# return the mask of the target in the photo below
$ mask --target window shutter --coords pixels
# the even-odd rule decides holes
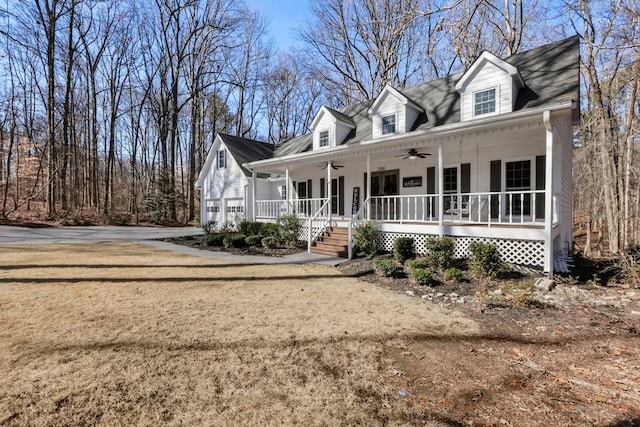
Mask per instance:
[[[461,193],[470,193],[471,186],[470,183],[470,163],[466,163],[461,165]]]
[[[366,171],[364,174],[364,183],[363,188],[364,192],[363,195],[365,195],[368,197],[369,197],[368,190],[368,179]]]
[[[312,193],[312,180],[310,179],[308,180],[307,181],[307,198],[313,198]]]
[[[501,192],[502,190],[501,186],[502,180],[502,169],[501,171],[502,164],[502,160],[495,160],[490,162],[490,192]],[[499,195],[491,195],[491,214],[492,218],[498,218],[499,212]]]
[[[342,216],[344,215],[344,176],[340,176],[338,179],[338,214]]]
[[[298,199],[298,192],[297,183],[296,181],[292,181],[292,184],[293,190],[290,198],[293,199]]]
[[[428,167],[426,175],[426,190],[427,194],[435,194],[436,182],[435,183],[436,175],[436,167]],[[433,200],[430,205],[430,210],[427,206],[428,213],[430,217],[435,217],[436,213],[435,209],[437,201]]]
[[[427,169],[426,184],[426,188],[427,194],[436,194],[435,187],[436,167],[428,167]]]
[[[320,198],[325,198],[326,196],[326,182],[325,178],[321,178],[320,181]]]
[[[535,190],[545,190],[546,181],[546,155],[536,156],[536,177]],[[536,210],[535,214],[536,218],[541,219],[545,217],[545,196],[537,193],[536,198]]]

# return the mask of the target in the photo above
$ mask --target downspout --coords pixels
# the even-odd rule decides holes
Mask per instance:
[[[254,222],[256,221],[256,209],[257,207],[256,194],[257,174],[254,169],[252,172],[252,213],[251,217]]]
[[[370,153],[367,153],[366,161],[367,173],[367,182],[365,188],[365,192],[364,196],[363,203],[369,203],[369,206],[365,206],[366,214],[366,218],[368,222],[372,219],[370,214],[371,208],[369,199],[371,191],[371,164]]]
[[[545,128],[546,139],[545,176],[545,244],[544,271],[548,273],[549,277],[553,278],[553,242],[552,238],[553,222],[553,212],[554,210],[553,203],[553,133],[551,119],[551,112],[548,110],[543,112],[543,121]]]
[[[287,214],[291,214],[291,191],[290,176],[290,172],[289,167],[286,167],[285,174],[286,196],[286,200]]]
[[[330,225],[332,217],[332,194],[331,189],[332,191],[331,175],[332,165],[332,161],[328,161],[327,166],[327,190],[326,194],[328,195],[328,217],[329,225]]]

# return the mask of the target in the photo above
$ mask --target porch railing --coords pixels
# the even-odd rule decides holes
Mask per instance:
[[[283,215],[287,214],[290,210],[290,206],[287,200],[262,200],[256,201],[256,219],[276,219]]]
[[[544,220],[544,209],[545,191],[484,192],[447,194],[443,195],[443,222],[448,223],[482,224],[490,226],[492,224],[528,224],[541,225]],[[365,203],[366,209],[364,213],[365,217],[372,220],[382,222],[435,222],[439,220],[439,195],[431,194],[429,195],[410,195],[376,196],[371,197]],[[554,219],[556,206],[554,202]]]
[[[278,200],[260,200],[256,201],[256,219],[265,219],[276,220],[281,216],[288,214],[294,213],[303,218],[308,218],[314,216],[328,200],[327,198],[310,198],[308,199]]]

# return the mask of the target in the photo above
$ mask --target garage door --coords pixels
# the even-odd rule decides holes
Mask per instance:
[[[226,221],[235,224],[245,219],[245,212],[243,199],[226,199]]]
[[[222,218],[220,210],[221,204],[219,198],[214,200],[206,200],[206,216],[205,221],[202,221],[203,224],[214,222],[220,224]]]

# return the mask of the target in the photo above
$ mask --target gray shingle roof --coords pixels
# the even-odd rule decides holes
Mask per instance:
[[[514,111],[523,110],[566,103],[579,100],[579,36],[569,38],[523,52],[504,59],[507,62],[517,67],[525,83],[525,87],[519,91]],[[401,90],[403,94],[424,109],[425,113],[420,115],[414,124],[412,130],[422,130],[459,122],[460,118],[460,109],[459,94],[455,89],[456,82],[462,77],[463,72]],[[345,107],[342,111],[336,112],[352,119],[356,126],[356,131],[352,131],[343,144],[352,144],[372,139],[372,123],[367,111],[375,100],[368,100],[363,102]],[[312,134],[305,134],[280,143],[273,153],[276,157],[304,152],[312,149]]]
[[[273,148],[271,145],[258,141],[225,134],[218,134],[235,160],[238,162],[245,176],[251,176],[251,172],[242,166],[245,163],[269,158],[273,157]]]
[[[355,122],[354,122],[353,118],[337,110],[325,106],[326,109],[339,120],[342,121],[347,124],[355,126]]]

